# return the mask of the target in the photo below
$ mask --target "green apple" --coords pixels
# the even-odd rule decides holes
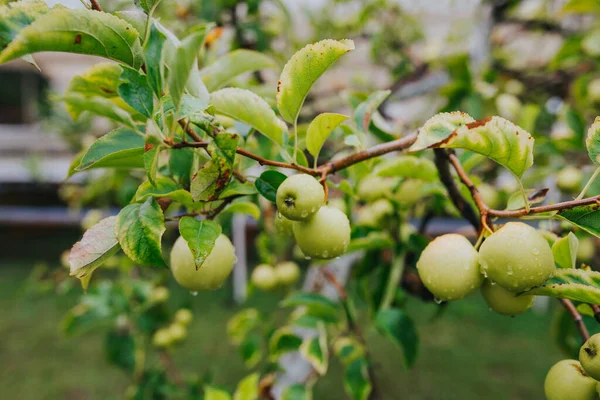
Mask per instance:
[[[522,103],[515,95],[507,93],[502,93],[496,97],[496,107],[499,115],[504,118],[511,120],[515,120],[519,117],[522,107]]]
[[[588,339],[583,345],[580,350],[579,355],[579,360],[583,368],[587,374],[596,380],[600,380],[600,334],[595,334]]]
[[[596,389],[597,382],[585,373],[579,361],[570,359],[560,361],[553,366],[548,372],[545,380],[544,389],[547,400],[598,400],[598,395]]]
[[[316,213],[323,204],[325,199],[324,190],[322,186],[314,177],[307,174],[297,174],[289,177],[279,186],[276,196],[276,202],[279,212],[286,218],[295,221],[300,221],[305,220]]]
[[[360,199],[367,202],[371,202],[381,198],[389,198],[392,196],[394,189],[398,183],[398,178],[381,177],[376,175],[370,175],[361,179],[357,188],[357,193]]]
[[[429,291],[439,300],[454,300],[463,298],[480,287],[484,279],[480,272],[477,252],[473,246],[464,236],[457,234],[445,234],[434,239],[423,251],[417,263],[417,268],[422,281]]]
[[[482,273],[504,288],[514,292],[521,292],[543,283],[554,273],[555,267],[552,251],[545,238],[535,228],[520,222],[509,222],[486,239],[480,247],[479,256],[479,261],[481,265]]]
[[[306,221],[301,221],[293,223],[293,228],[294,236],[299,247],[304,254],[309,257],[314,258],[328,259],[337,257],[343,254],[346,250],[350,241],[351,228],[347,215],[335,208],[327,206],[322,206],[318,212]]]
[[[150,294],[149,300],[153,303],[163,303],[167,301],[169,297],[169,291],[166,287],[162,286],[158,286],[153,288]]]
[[[387,217],[393,214],[394,209],[390,201],[385,199],[379,199],[374,202],[361,207],[357,212],[356,223],[359,225],[374,227],[381,227],[384,223]]]
[[[285,286],[289,286],[294,284],[300,276],[300,270],[297,264],[291,261],[288,261],[277,264],[275,268],[275,274],[279,283]]]
[[[336,208],[345,213],[347,212],[347,207],[346,203],[343,198],[330,198],[328,202],[328,206]]]
[[[255,267],[251,275],[251,281],[254,286],[261,290],[265,291],[269,291],[273,289],[277,286],[278,281],[273,267],[267,264],[262,264]]]
[[[176,281],[182,286],[192,291],[207,290],[215,290],[221,287],[230,274],[234,264],[237,260],[234,247],[227,236],[221,234],[218,237],[212,250],[201,266],[197,271],[194,261],[194,257],[186,241],[181,236],[177,239],[172,249],[170,258],[171,264],[171,270]]]
[[[275,222],[274,224],[277,235],[285,237],[289,237],[293,236],[293,231],[292,227],[293,221],[286,218],[281,214],[277,214],[275,218]]]
[[[164,328],[162,328],[157,330],[154,334],[152,338],[152,342],[154,346],[161,348],[167,347],[171,345],[173,343],[173,339],[168,329]]]
[[[569,166],[562,169],[557,175],[556,182],[559,189],[564,192],[568,192],[572,193],[580,191],[583,174],[580,169],[570,166]]]
[[[481,183],[477,188],[481,196],[484,201],[490,208],[495,209],[499,209],[502,205],[500,193],[491,185],[485,183]]]
[[[577,259],[584,262],[588,262],[591,261],[595,254],[595,246],[594,239],[589,237],[585,237],[583,238],[579,238],[579,243],[577,253]]]
[[[520,295],[505,289],[499,285],[487,280],[486,280],[481,288],[481,292],[484,299],[490,309],[500,314],[508,316],[513,316],[524,313],[526,311],[533,305],[534,296],[530,295]]]
[[[178,310],[177,311],[174,316],[174,321],[184,326],[185,326],[189,325],[193,319],[193,315],[191,311],[189,309],[183,308]]]
[[[588,84],[588,96],[593,102],[597,102],[600,101],[600,78],[597,78],[593,80]]]
[[[168,331],[170,335],[173,342],[178,342],[184,340],[187,336],[187,329],[182,325],[178,323],[174,323],[169,326]]]

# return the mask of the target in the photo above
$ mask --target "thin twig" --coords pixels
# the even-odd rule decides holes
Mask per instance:
[[[594,318],[595,316],[596,321],[600,323],[600,306],[599,306],[595,304],[590,304],[591,307],[594,313]]]
[[[570,300],[566,299],[559,298],[559,300],[566,310],[571,316],[578,330],[583,342],[587,341],[590,336],[586,326],[585,325],[583,319],[581,315],[573,304]]]
[[[103,10],[102,8],[99,4],[97,0],[90,0],[91,8],[96,11],[103,12]]]
[[[168,375],[177,386],[181,386],[185,384],[185,381],[176,367],[174,362],[170,355],[167,351],[160,351],[159,356],[163,364]]]

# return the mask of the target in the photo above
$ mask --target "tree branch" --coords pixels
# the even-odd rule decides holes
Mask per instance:
[[[590,336],[588,331],[584,323],[583,319],[581,315],[573,304],[570,300],[566,299],[559,298],[559,300],[566,310],[571,316],[576,325],[581,337],[583,342],[587,341]]]
[[[90,0],[91,8],[96,11],[103,12],[103,10],[102,8],[99,4],[97,0]]]

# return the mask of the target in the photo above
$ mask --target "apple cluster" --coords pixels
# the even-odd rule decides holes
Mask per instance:
[[[187,336],[187,327],[191,322],[193,318],[193,315],[190,310],[183,308],[177,311],[171,324],[167,327],[158,329],[153,335],[152,340],[153,345],[159,348],[167,348],[183,341]]]
[[[282,182],[277,191],[276,202],[279,213],[276,224],[276,230],[282,234],[290,231],[294,237],[298,246],[306,257],[322,259],[330,259],[340,256],[346,251],[349,244],[351,231],[350,224],[347,216],[337,208],[325,205],[325,194],[322,185],[313,177],[307,174],[297,174],[289,177]]]
[[[525,312],[533,304],[533,296],[519,294],[543,283],[553,274],[555,267],[552,251],[547,241],[535,228],[520,222],[509,222],[486,239],[481,246],[478,252],[464,236],[456,234],[443,235],[430,242],[423,251],[417,263],[417,268],[424,285],[440,301],[458,300],[479,289],[490,309],[503,315],[513,316]]]
[[[596,334],[589,338],[580,349],[579,356],[579,360],[568,359],[560,361],[553,366],[549,371],[546,377],[544,388],[545,394],[548,400],[562,400],[566,399],[575,400],[597,400],[600,393],[600,359],[600,334]]]
[[[257,288],[264,291],[271,291],[278,287],[289,287],[295,283],[300,277],[300,270],[298,265],[292,261],[286,261],[278,264],[274,267],[268,264],[260,264],[252,271],[251,280],[252,284]]]

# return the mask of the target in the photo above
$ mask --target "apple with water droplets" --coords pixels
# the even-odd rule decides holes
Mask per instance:
[[[579,355],[579,360],[582,366],[586,373],[596,380],[600,380],[600,334],[595,334],[588,339],[583,345],[580,350]]]
[[[347,216],[339,209],[323,205],[315,215],[305,221],[294,222],[293,227],[294,236],[297,243],[303,254],[311,258],[328,259],[337,257],[345,253],[350,241],[351,227]]]
[[[253,285],[259,289],[264,291],[268,291],[272,290],[276,287],[278,283],[274,268],[270,265],[266,264],[262,264],[255,267],[251,275],[251,281]]]
[[[547,400],[598,400],[598,395],[596,389],[597,381],[586,374],[579,361],[569,359],[560,361],[550,368],[545,380],[544,390]]]
[[[518,294],[505,289],[499,285],[492,282],[490,280],[486,280],[481,288],[481,292],[484,299],[490,309],[502,315],[513,316],[521,314],[528,310],[532,305],[535,297],[531,295],[518,295]]]
[[[297,174],[289,177],[283,181],[277,190],[276,198],[276,202],[278,209],[282,216],[290,220],[297,221],[306,220],[317,212],[324,203],[325,198],[323,186],[313,177],[307,174]]]

